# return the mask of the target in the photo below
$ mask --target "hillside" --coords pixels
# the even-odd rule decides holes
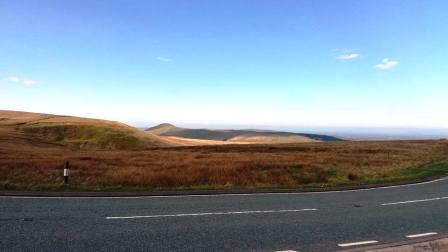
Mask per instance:
[[[273,131],[255,130],[228,130],[196,129],[180,128],[168,123],[164,123],[148,129],[145,131],[162,137],[169,137],[178,139],[189,140],[187,139],[217,141],[227,143],[263,144],[276,143],[293,143],[316,142],[339,141],[342,140],[332,136],[311,134]]]
[[[0,111],[0,190],[48,190],[53,191],[70,190],[103,191],[205,189],[304,188],[316,188],[388,183],[398,181],[411,181],[446,175],[448,171],[447,161],[448,141],[336,141],[330,144],[322,141],[335,139],[328,136],[252,130],[198,130],[199,137],[210,136],[218,140],[187,138],[167,135],[173,132],[193,134],[196,130],[179,128],[166,124],[154,128],[160,136],[116,122],[75,117],[8,111]],[[61,170],[65,161],[69,161],[72,167],[69,187],[63,185]],[[161,146],[185,146],[178,148],[152,148]]]
[[[158,147],[164,147],[173,145],[173,144],[155,135],[142,131],[130,126],[121,123],[110,121],[76,117],[34,113],[25,112],[0,110],[0,140],[2,140],[2,144],[22,144],[26,143],[40,146],[44,145],[65,146],[87,149],[95,148],[100,149],[137,150]]]
[[[84,149],[127,150],[141,150],[158,147],[216,145],[241,144],[272,144],[316,142],[336,141],[340,140],[331,136],[283,132],[252,130],[227,130],[193,129],[180,128],[167,123],[156,126],[145,131],[117,122],[104,120],[47,114],[13,111],[0,110],[0,140],[3,146],[10,146],[16,148],[23,146],[54,147],[66,147]]]

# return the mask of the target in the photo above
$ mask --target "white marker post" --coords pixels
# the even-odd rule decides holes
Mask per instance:
[[[69,168],[69,163],[67,160],[64,165],[64,184],[66,185],[68,184]]]

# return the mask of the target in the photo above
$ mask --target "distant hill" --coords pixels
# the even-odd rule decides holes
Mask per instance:
[[[115,149],[120,150],[137,150],[155,147],[166,147],[174,145],[172,143],[152,134],[118,122],[94,119],[76,117],[13,111],[0,110],[0,138],[4,143],[15,144],[49,145],[68,146],[82,148]]]
[[[168,132],[174,132],[178,130],[181,131],[182,129],[175,126],[171,124],[167,123],[162,123],[164,124],[161,124],[146,130],[146,131],[156,135],[161,135]]]
[[[340,139],[331,136],[311,134],[255,130],[227,130],[193,129],[182,128],[166,123],[146,130],[142,130],[122,123],[104,120],[58,115],[0,110],[0,144],[14,148],[46,146],[53,147],[65,147],[85,149],[120,150],[141,150],[159,147],[211,145],[238,144],[271,144],[340,141]]]
[[[151,128],[146,129],[146,131],[159,136],[170,137],[174,137],[179,140],[179,139],[188,140],[186,139],[218,141],[229,143],[244,143],[248,144],[253,143],[265,144],[276,143],[292,143],[315,142],[342,141],[340,139],[332,136],[324,135],[285,132],[261,130],[226,130],[204,129],[196,129],[180,128],[168,123],[164,123]]]

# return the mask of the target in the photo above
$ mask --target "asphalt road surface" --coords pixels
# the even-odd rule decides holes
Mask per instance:
[[[329,251],[366,245],[401,241],[439,234],[448,234],[448,179],[444,179],[431,182],[413,185],[353,191],[320,193],[303,193],[190,196],[169,196],[113,198],[62,198],[0,197],[0,251],[266,251],[292,250],[303,251]]]

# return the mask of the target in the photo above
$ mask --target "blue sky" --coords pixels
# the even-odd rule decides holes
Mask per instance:
[[[261,0],[123,1],[89,1],[85,0],[44,1],[0,0],[0,109],[6,109],[94,117],[121,121],[138,125],[163,122],[170,122],[178,124],[219,125],[306,127],[417,127],[448,128],[448,85],[446,56],[448,51],[448,1],[396,0],[339,0],[335,1],[303,0]]]

